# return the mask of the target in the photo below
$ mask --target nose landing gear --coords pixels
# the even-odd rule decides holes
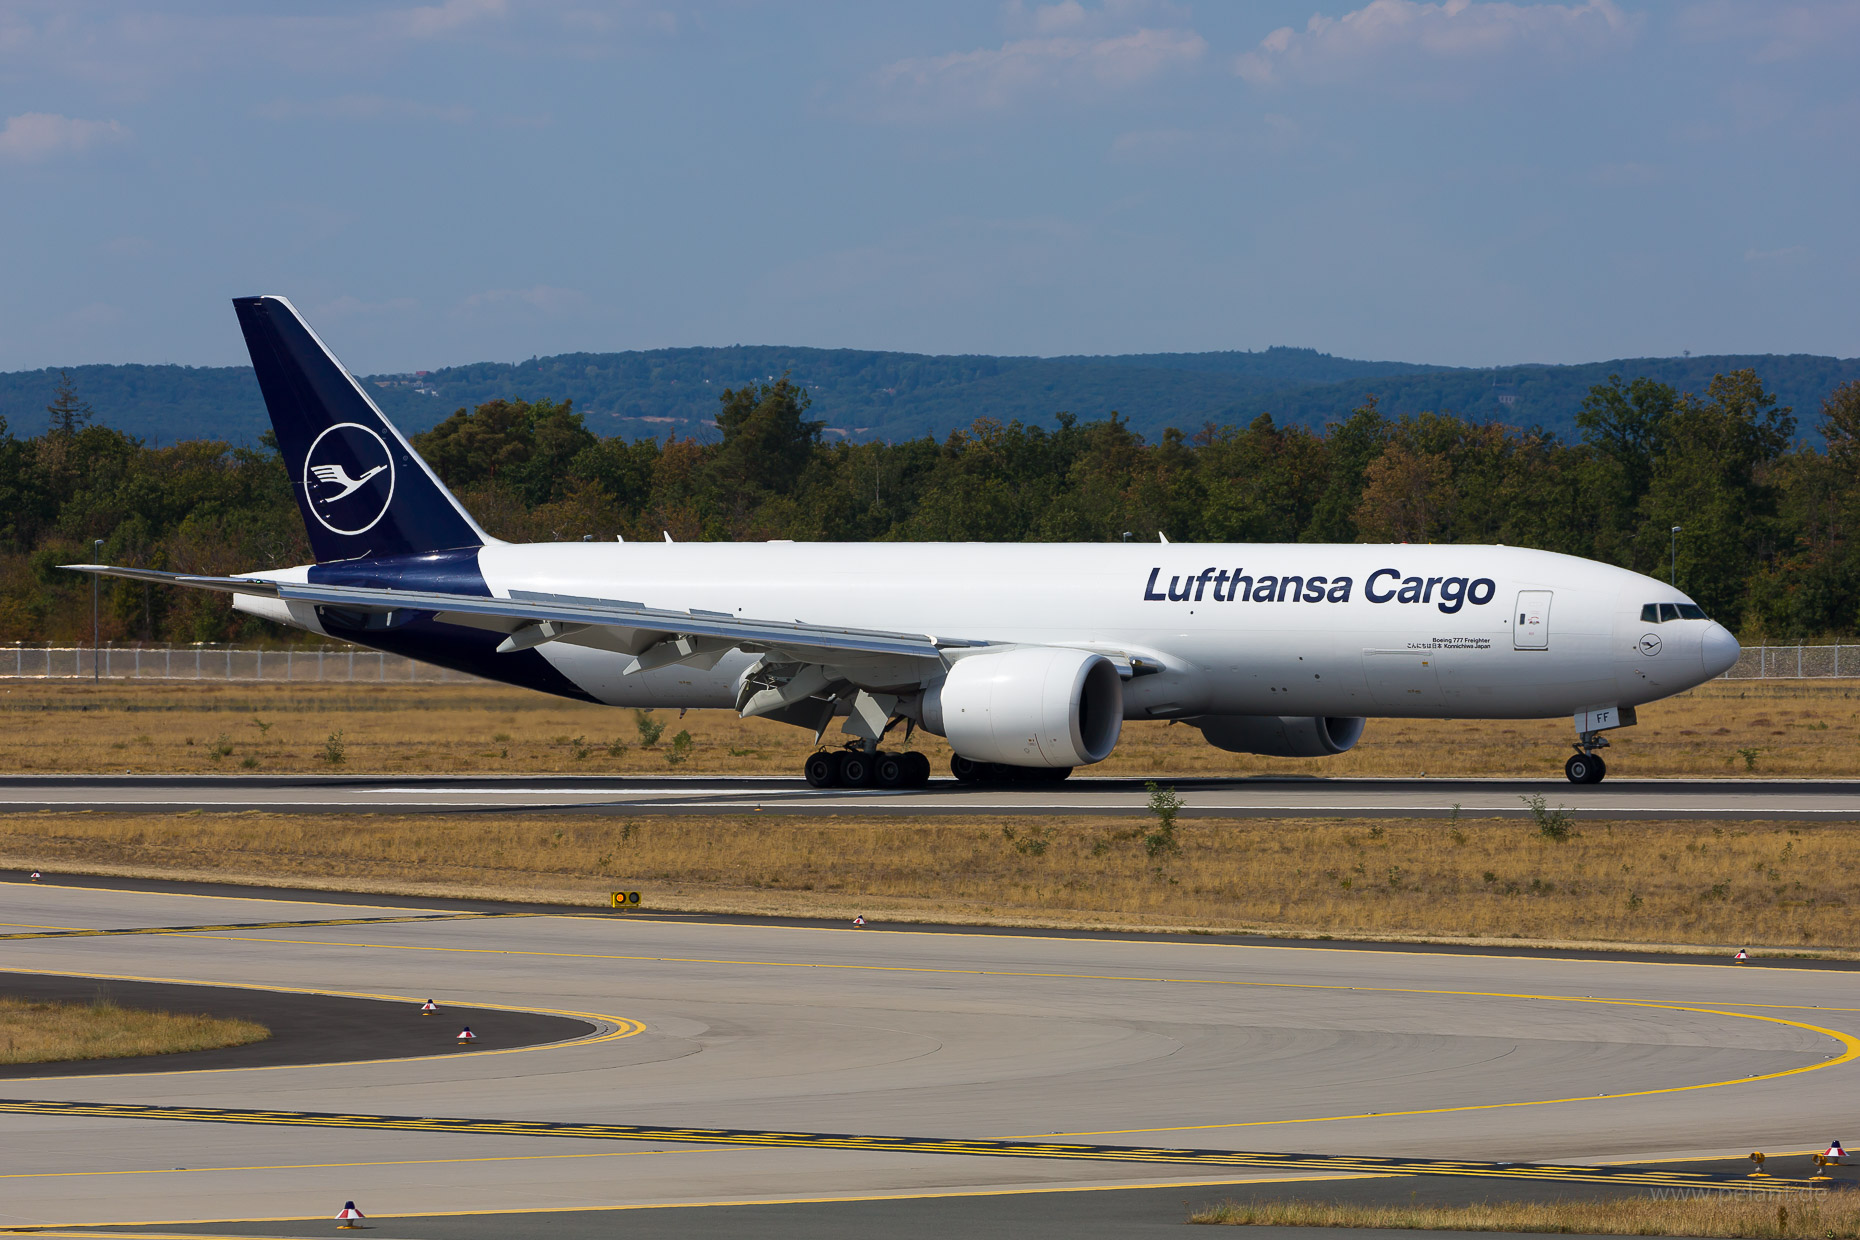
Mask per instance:
[[[1575,746],[1577,752],[1568,759],[1565,766],[1566,776],[1572,784],[1599,784],[1606,776],[1606,763],[1597,751],[1609,745],[1608,739],[1599,732],[1581,732]]]

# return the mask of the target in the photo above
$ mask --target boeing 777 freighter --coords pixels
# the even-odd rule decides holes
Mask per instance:
[[[1579,784],[1602,780],[1607,730],[1635,724],[1635,708],[1726,672],[1740,653],[1735,639],[1676,588],[1621,568],[1540,550],[1474,545],[594,543],[508,544],[483,531],[285,298],[266,295],[234,303],[317,563],[218,578],[94,564],[72,569],[230,592],[241,612],[509,684],[621,707],[725,708],[810,729],[819,743],[837,719],[846,744],[812,754],[804,772],[812,785],[920,786],[931,773],[921,753],[885,751],[886,737],[920,727],[948,739],[959,780],[1061,778],[1112,753],[1125,719],[1179,719],[1222,750],[1293,758],[1340,754],[1357,744],[1368,717],[1517,719],[1572,716],[1576,736],[1565,774]]]

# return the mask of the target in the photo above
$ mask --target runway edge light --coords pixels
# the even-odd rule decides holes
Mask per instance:
[[[359,1229],[365,1216],[356,1206],[353,1200],[346,1202],[342,1210],[335,1216],[339,1223],[339,1229]]]
[[[1762,1168],[1767,1157],[1761,1152],[1751,1152],[1748,1157],[1754,1165],[1754,1169],[1750,1174],[1749,1178],[1768,1178],[1768,1173]]]
[[[1733,958],[1734,962],[1741,963],[1748,961],[1747,949],[1741,948],[1735,954]]]
[[[468,1025],[462,1027],[461,1031],[458,1035],[457,1040],[460,1045],[466,1045],[476,1040],[476,1036]]]
[[[422,1014],[431,1014],[437,1012],[438,1008],[435,1002],[430,998],[424,1002],[421,1008]]]
[[[1840,1141],[1836,1138],[1823,1153],[1824,1158],[1834,1161],[1844,1160],[1845,1153]]]

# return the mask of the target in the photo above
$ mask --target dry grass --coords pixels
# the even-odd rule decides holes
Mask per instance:
[[[1226,1202],[1193,1214],[1188,1222],[1204,1224],[1587,1234],[1649,1236],[1747,1237],[1753,1240],[1850,1240],[1860,1234],[1860,1192],[1845,1191],[1811,1195],[1719,1194],[1679,1197],[1648,1196],[1600,1201],[1506,1202],[1451,1206],[1356,1205],[1291,1201],[1247,1203]]]
[[[269,1029],[252,1021],[125,1008],[102,998],[87,1004],[39,1002],[0,996],[0,1065],[146,1056],[243,1045],[270,1037]]]
[[[599,904],[610,889],[639,889],[648,908],[1023,924],[1194,928],[1310,935],[1736,946],[1795,952],[1860,949],[1860,836],[1841,825],[1763,822],[1580,822],[1564,840],[1546,839],[1530,820],[1428,821],[1184,820],[1160,843],[1151,819],[1088,817],[859,819],[763,815],[663,817],[195,814],[176,815],[24,814],[0,821],[0,864],[74,871]]]
[[[654,713],[666,735],[645,747],[633,713],[496,685],[249,685],[150,681],[126,684],[0,681],[0,772],[353,772],[796,773],[814,742],[802,729],[716,711]],[[1622,775],[1860,776],[1860,682],[1807,682],[1717,682],[1640,710],[1641,726],[1611,733],[1610,767]],[[1214,749],[1192,728],[1145,721],[1128,723],[1116,753],[1093,773],[1116,774],[1553,775],[1570,752],[1571,724],[1561,718],[1544,721],[1373,720],[1357,750],[1335,758],[1292,760],[1233,755]],[[920,732],[914,742],[944,771],[949,751],[939,739]],[[670,740],[683,729],[694,739],[688,760],[669,764]],[[326,759],[329,737],[341,733],[343,762]]]

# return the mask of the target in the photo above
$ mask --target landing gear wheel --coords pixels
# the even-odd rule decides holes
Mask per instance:
[[[842,786],[853,787],[864,786],[872,782],[873,763],[864,753],[855,751],[843,751],[837,754],[838,783]]]
[[[882,788],[898,788],[909,782],[909,776],[914,770],[906,755],[879,753],[874,758],[872,765],[876,784]]]
[[[808,784],[815,788],[826,788],[834,786],[838,778],[838,764],[833,753],[821,751],[810,756],[804,766],[804,775]]]
[[[928,784],[931,774],[930,760],[923,753],[910,752],[902,756],[908,766],[907,785],[914,787],[923,787]]]
[[[1580,784],[1596,784],[1601,782],[1606,772],[1606,765],[1599,755],[1577,753],[1566,761],[1566,776],[1571,783]]]
[[[958,755],[952,755],[950,762],[951,773],[959,781],[965,783],[974,783],[986,780],[989,776],[992,764],[977,761]]]

